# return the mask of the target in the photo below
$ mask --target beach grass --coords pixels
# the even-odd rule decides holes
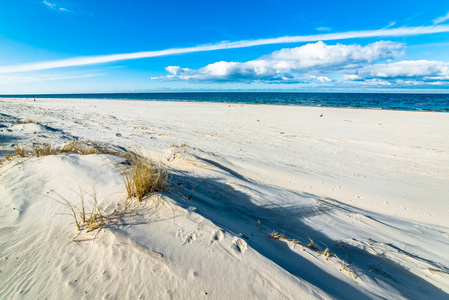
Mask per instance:
[[[141,202],[146,195],[150,195],[156,192],[164,191],[168,191],[169,187],[168,183],[170,178],[169,172],[166,166],[143,154],[139,151],[135,151],[128,159],[130,167],[122,169],[122,176],[127,190],[128,198],[135,198]]]
[[[14,149],[14,153],[13,156],[24,157],[27,155],[27,147],[25,145],[21,144],[17,144]]]
[[[169,190],[169,182],[171,178],[168,167],[161,162],[146,155],[138,149],[133,151],[123,150],[116,150],[110,146],[82,140],[74,140],[59,146],[52,145],[51,142],[37,143],[29,145],[17,144],[13,153],[3,158],[9,161],[21,157],[40,157],[52,155],[77,154],[80,155],[104,154],[125,159],[120,165],[121,173],[125,186],[127,196],[125,200],[124,211],[117,211],[112,215],[105,215],[100,208],[94,187],[92,193],[86,193],[81,190],[78,192],[74,191],[80,197],[81,203],[81,208],[74,205],[62,195],[57,194],[58,199],[54,199],[68,208],[73,218],[78,231],[84,231],[89,232],[103,227],[108,222],[115,218],[126,210],[131,202],[135,199],[139,202],[143,201],[145,197],[150,196],[158,192]],[[90,196],[90,201],[86,201],[86,195]],[[160,204],[157,201],[152,198],[155,204]]]
[[[74,205],[67,199],[63,196],[57,193],[56,193],[60,200],[54,199],[69,209],[73,218],[78,231],[86,230],[86,232],[90,232],[95,230],[100,229],[104,226],[106,222],[106,218],[104,214],[100,209],[96,193],[95,188],[94,188],[92,193],[87,195],[90,195],[92,199],[90,213],[86,212],[87,210],[86,202],[84,197],[84,193],[80,188],[80,193],[76,193],[80,196],[81,202],[81,208]]]
[[[30,118],[27,119],[22,121],[18,121],[17,124],[28,124],[32,123],[36,124],[41,125],[42,123],[38,121],[36,121]]]
[[[295,245],[298,244],[308,248],[319,253],[323,254],[326,260],[333,257],[341,264],[340,271],[344,271],[346,272],[355,279],[357,275],[353,269],[349,265],[345,260],[341,259],[335,254],[330,252],[330,250],[326,245],[326,248],[323,252],[321,249],[310,237],[308,237],[309,243],[304,243],[294,238],[287,237],[284,233],[281,233],[274,231],[268,236],[272,239],[284,241],[289,242]]]
[[[15,158],[22,157],[33,157],[31,156],[39,157],[51,155],[68,154],[77,154],[81,155],[98,154],[105,154],[112,155],[128,159],[132,156],[126,151],[118,151],[107,145],[103,145],[89,141],[83,140],[73,140],[61,146],[55,146],[50,143],[52,142],[37,143],[30,145],[17,144],[12,154],[4,156],[4,160],[10,161]]]

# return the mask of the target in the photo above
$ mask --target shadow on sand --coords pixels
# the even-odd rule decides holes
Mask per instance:
[[[368,276],[373,282],[380,283],[381,289],[396,290],[396,293],[406,298],[418,298],[449,299],[449,295],[430,283],[412,273],[400,265],[384,257],[379,257],[359,248],[341,241],[333,240],[321,232],[312,228],[305,223],[305,218],[318,213],[322,214],[334,209],[342,209],[334,205],[330,204],[318,207],[318,205],[304,207],[299,205],[283,206],[276,205],[262,206],[254,204],[249,195],[235,189],[221,179],[192,177],[187,173],[176,173],[173,178],[173,182],[181,184],[185,189],[184,193],[188,195],[196,187],[193,195],[189,201],[185,198],[169,194],[180,206],[187,208],[193,206],[197,208],[195,212],[210,220],[225,231],[241,237],[255,250],[293,275],[318,287],[330,295],[339,299],[359,299],[388,297],[388,295],[376,295],[363,293],[363,289],[355,288],[358,279],[354,279],[354,285],[350,285],[345,281],[328,273],[290,248],[286,242],[270,239],[269,235],[272,231],[285,232],[286,236],[308,243],[308,237],[315,241],[328,245],[331,252],[348,261],[355,267],[357,275]],[[321,198],[310,194],[292,193],[290,197],[314,198]],[[242,176],[238,174],[237,178],[249,182]],[[256,225],[260,219],[263,229]],[[257,189],[257,183],[251,183]],[[271,197],[269,192],[265,197]],[[349,275],[342,273],[341,277]],[[218,163],[212,165],[219,167]]]

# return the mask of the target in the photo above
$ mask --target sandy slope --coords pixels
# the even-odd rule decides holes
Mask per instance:
[[[16,144],[51,140],[53,144],[61,144],[75,138],[88,139],[123,147],[139,147],[156,154],[174,169],[172,192],[163,195],[165,205],[151,206],[152,201],[136,206],[97,235],[95,241],[71,242],[77,233],[72,218],[56,200],[60,194],[79,207],[80,201],[74,190],[89,192],[95,187],[102,209],[111,213],[124,198],[124,188],[118,167],[119,159],[102,155],[75,155],[22,159],[3,164],[0,169],[0,296],[7,299],[24,298],[75,298],[136,299],[166,299],[297,298],[414,298],[443,299],[449,297],[449,220],[449,171],[448,114],[314,108],[190,103],[51,99],[39,101],[0,99],[0,149],[6,154]],[[268,237],[274,230],[307,245],[310,237],[321,250]],[[17,120],[31,118],[43,124],[17,124]],[[322,252],[327,246],[334,255],[326,259]]]

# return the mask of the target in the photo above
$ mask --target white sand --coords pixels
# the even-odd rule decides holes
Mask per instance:
[[[78,233],[68,210],[53,199],[58,192],[77,206],[81,201],[73,190],[96,191],[103,210],[112,212],[125,197],[117,159],[102,155],[67,155],[19,159],[0,166],[0,299],[75,298],[98,299],[209,299],[260,298],[279,299],[336,298],[441,299],[449,297],[449,114],[437,113],[195,103],[56,99],[0,99],[0,149],[5,153],[12,151],[14,144],[51,141],[55,145],[77,138],[101,142],[116,146],[141,148],[155,154],[174,169],[172,192],[162,194],[167,204],[156,208],[148,204],[137,205],[119,222],[102,230],[94,241],[70,242]],[[322,252],[290,242],[270,239],[269,234],[274,230],[308,245],[310,237],[323,251],[326,247],[349,265],[345,268],[337,257],[325,258]],[[16,124],[29,118],[43,124]]]

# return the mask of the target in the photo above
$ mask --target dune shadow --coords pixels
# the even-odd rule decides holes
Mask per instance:
[[[20,138],[15,136],[9,135],[5,135],[0,133],[0,145],[3,144],[14,143],[21,139]]]
[[[273,230],[284,232],[286,236],[307,243],[309,237],[328,246],[331,252],[344,259],[363,275],[368,277],[374,282],[381,282],[397,292],[404,297],[409,298],[423,297],[424,298],[447,299],[449,295],[440,289],[396,263],[383,257],[373,255],[365,250],[341,241],[332,239],[323,233],[309,226],[305,220],[308,216],[320,213],[326,213],[337,208],[331,203],[323,203],[319,205],[309,206],[290,205],[285,206],[273,205],[259,205],[252,201],[251,197],[217,178],[199,178],[183,172],[177,172],[173,177],[173,183],[179,183],[186,194],[190,194],[195,186],[194,193],[190,200],[171,194],[170,197],[176,201],[178,205],[187,208],[192,206],[196,207],[195,212],[208,219],[224,230],[242,238],[255,250],[293,275],[312,284],[332,296],[341,299],[356,299],[377,298],[383,295],[367,294],[350,284],[346,281],[332,275],[297,253],[286,242],[272,239],[268,236]],[[321,198],[311,194],[297,193],[293,197]],[[259,220],[263,227],[257,226]],[[342,273],[341,277],[349,275]]]

